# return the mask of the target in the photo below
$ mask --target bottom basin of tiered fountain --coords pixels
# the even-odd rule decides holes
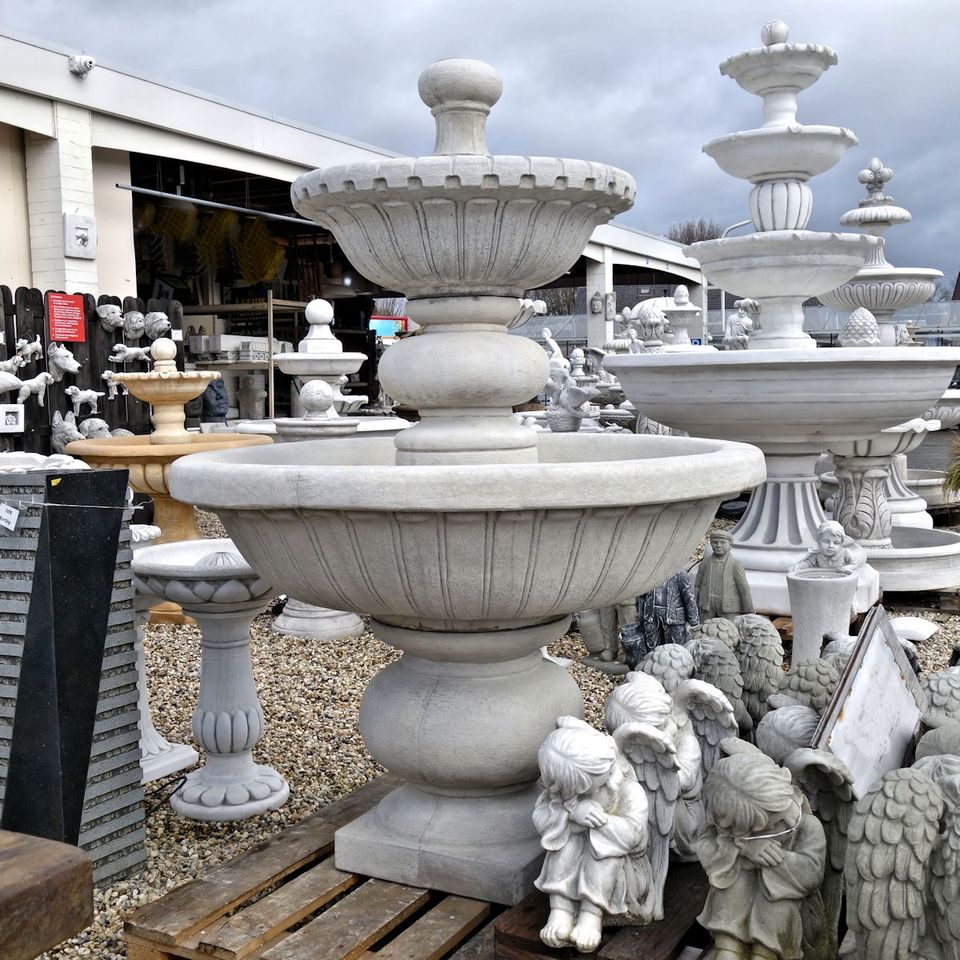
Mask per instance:
[[[540,463],[433,466],[396,466],[393,440],[378,438],[333,439],[206,454],[176,463],[170,478],[173,495],[217,512],[243,556],[277,587],[305,602],[371,614],[381,621],[401,626],[480,631],[553,621],[575,610],[604,606],[651,589],[685,565],[724,497],[762,482],[765,474],[761,452],[749,446],[712,440],[624,435],[580,436],[575,434],[538,437]]]

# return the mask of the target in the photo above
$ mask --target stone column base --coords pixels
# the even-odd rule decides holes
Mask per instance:
[[[463,896],[505,904],[515,904],[531,892],[542,863],[543,852],[531,816],[539,788],[536,784],[518,792],[498,796],[454,797],[431,795],[408,784],[392,792],[375,808],[335,833],[335,862],[338,869],[423,888],[438,889]],[[448,842],[451,835],[460,837],[457,843]]]
[[[289,597],[281,614],[275,618],[272,624],[272,630],[277,633],[302,637],[328,642],[336,642],[361,636],[365,629],[362,619],[356,614],[310,605]]]

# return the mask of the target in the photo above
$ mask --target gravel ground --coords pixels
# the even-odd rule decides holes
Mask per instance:
[[[252,633],[254,671],[267,722],[266,733],[256,749],[257,761],[275,766],[291,783],[290,800],[280,809],[254,819],[230,824],[202,824],[176,816],[165,799],[180,783],[176,776],[147,786],[146,871],[95,893],[95,922],[89,929],[44,956],[48,960],[120,960],[127,955],[120,936],[124,916],[177,886],[379,775],[383,771],[367,752],[358,731],[359,700],[368,680],[398,655],[369,633],[349,643],[349,657],[342,648],[272,633],[267,613],[255,620]],[[147,629],[146,657],[153,717],[157,728],[172,741],[192,743],[191,714],[198,692],[199,630],[189,626],[152,626]],[[940,630],[920,651],[926,670],[945,667],[952,645],[960,639],[960,618],[920,611],[919,615],[942,624]],[[613,679],[575,663],[570,670],[585,696],[587,720],[601,726],[603,704],[613,685]],[[550,653],[578,660],[586,652],[577,634],[567,635],[551,647]],[[216,517],[200,515],[200,526],[206,536],[224,536]],[[717,521],[717,526],[731,527],[730,521]]]

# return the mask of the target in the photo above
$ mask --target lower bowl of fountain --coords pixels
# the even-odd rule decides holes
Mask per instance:
[[[685,565],[724,497],[762,482],[765,474],[761,452],[746,445],[686,438],[619,435],[539,435],[539,463],[397,467],[392,439],[360,438],[284,444],[265,450],[225,451],[187,459],[173,466],[170,479],[173,495],[217,512],[243,556],[278,588],[307,603],[367,613],[395,625],[442,630],[494,630],[556,620],[576,610],[604,606],[648,591]]]
[[[754,298],[809,298],[830,290],[849,279],[861,269],[873,250],[882,242],[880,238],[857,233],[824,233],[796,230],[778,230],[698,242],[684,248],[684,252],[700,262],[704,274],[712,284],[737,295]]]
[[[81,459],[92,467],[100,469],[129,469],[130,483],[138,492],[167,494],[169,469],[173,462],[201,451],[210,451],[241,447],[272,445],[271,437],[262,435],[214,434],[188,433],[185,442],[157,444],[151,442],[150,435],[79,440],[69,443],[66,448],[67,454]]]
[[[832,441],[853,440],[873,435],[918,416],[938,401],[960,361],[960,348],[877,348],[741,351],[691,355],[675,354],[612,356],[604,359],[604,366],[618,377],[630,401],[648,417],[694,435],[755,443],[769,453],[826,450]]]
[[[930,268],[899,268],[886,265],[880,267],[868,267],[861,270],[851,279],[837,287],[824,292],[819,295],[824,303],[836,309],[853,310],[864,306],[873,313],[887,314],[919,305],[928,301],[935,291],[936,283],[943,275],[941,271]]]

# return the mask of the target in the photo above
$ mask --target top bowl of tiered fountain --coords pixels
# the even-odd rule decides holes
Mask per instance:
[[[438,124],[435,155],[334,166],[303,175],[292,185],[292,201],[298,212],[333,231],[349,260],[364,275],[387,289],[404,291],[409,299],[476,295],[516,297],[557,277],[580,255],[594,228],[631,206],[637,190],[632,176],[612,166],[587,161],[525,156],[490,156],[482,124],[503,89],[496,70],[477,61],[452,59],[438,62],[424,71],[418,83],[422,99],[431,108]]]

